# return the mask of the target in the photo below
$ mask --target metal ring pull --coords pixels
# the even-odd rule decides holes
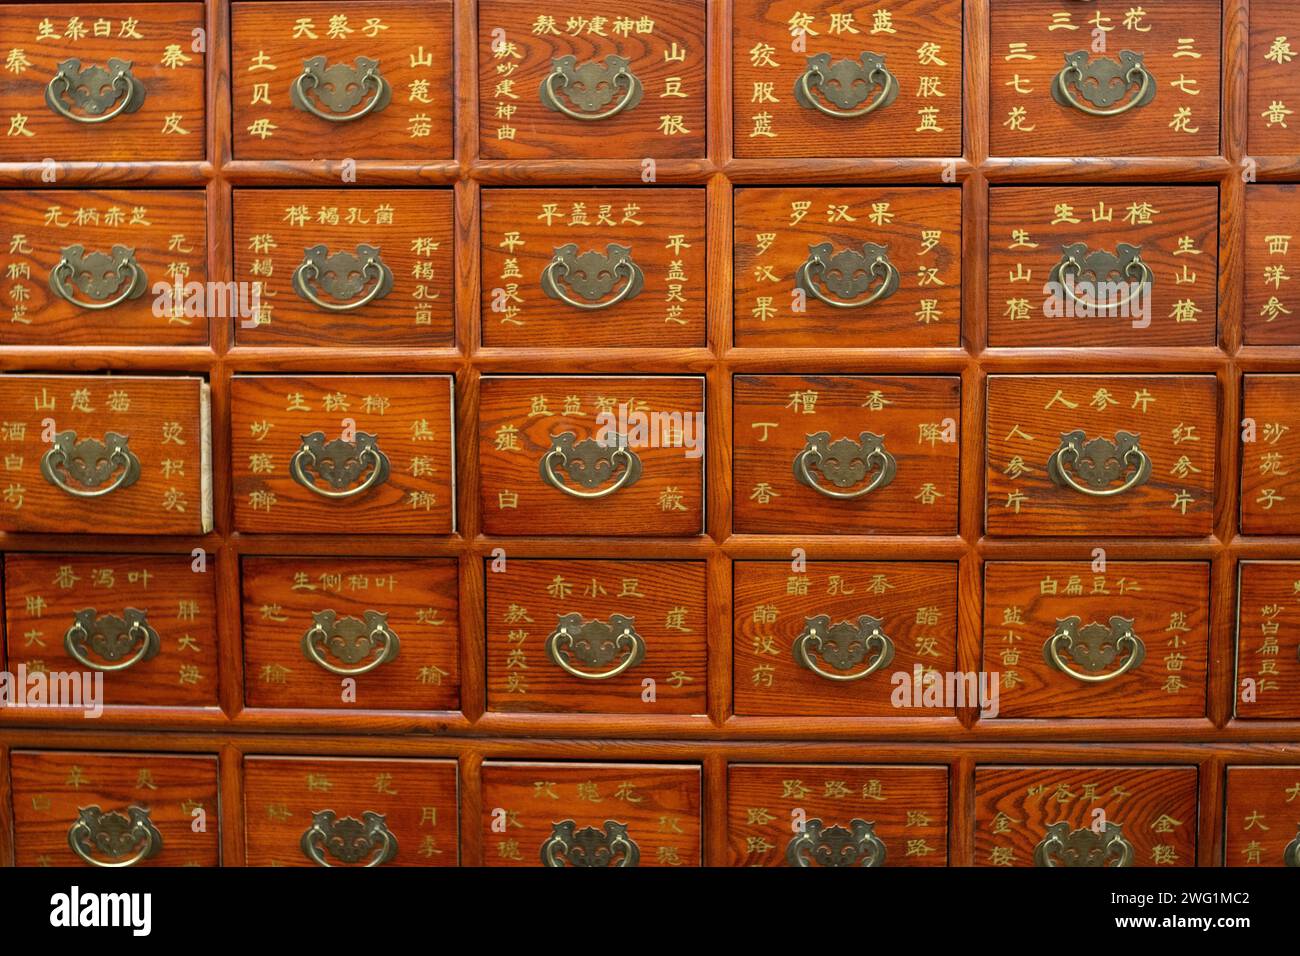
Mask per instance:
[[[146,91],[144,85],[132,75],[132,61],[110,58],[107,67],[92,65],[82,69],[80,59],[72,58],[60,63],[45,88],[45,102],[53,112],[75,122],[86,124],[96,124],[106,122],[120,115],[136,112],[144,102]],[[73,113],[64,97],[68,98],[82,113]]]
[[[632,259],[630,247],[609,242],[604,254],[592,250],[578,255],[577,244],[569,244],[556,248],[552,259],[542,272],[540,283],[545,294],[576,309],[589,310],[606,309],[635,297],[642,291],[644,283],[643,271]],[[599,301],[611,293],[621,280],[624,284],[611,298]],[[582,298],[574,299],[565,289],[566,284]]]
[[[569,55],[553,59],[552,70],[543,81],[540,88],[540,100],[545,107],[576,120],[585,121],[598,121],[610,118],[639,104],[643,92],[641,82],[630,69],[630,59],[615,55],[606,56],[604,65],[593,60],[578,66],[576,56]],[[578,111],[565,104],[562,96],[578,106]],[[615,96],[620,87],[623,91],[615,103]]]
[[[885,245],[867,242],[862,243],[861,251],[850,249],[835,252],[832,243],[811,244],[809,256],[796,272],[795,285],[825,304],[838,308],[862,308],[892,296],[899,288],[900,274],[888,258]],[[822,283],[838,298],[832,298],[821,290]],[[870,293],[856,300],[851,297],[865,292]]]
[[[605,867],[634,867],[639,864],[640,850],[628,833],[628,825],[612,821],[605,821],[603,829],[588,827],[579,830],[575,821],[567,820],[552,824],[552,833],[541,846],[540,854],[543,865],[549,867],[561,867],[568,866],[588,868]]]
[[[128,807],[125,813],[116,811],[104,811],[97,805],[79,809],[78,819],[69,828],[67,837],[70,849],[87,864],[104,868],[117,868],[128,867],[159,855],[163,846],[162,836],[151,821],[149,810],[138,806]],[[95,852],[107,856],[107,860],[95,858]]]
[[[392,271],[382,260],[379,247],[362,244],[357,245],[355,253],[341,252],[330,256],[327,246],[322,244],[306,248],[303,260],[292,274],[291,284],[296,294],[321,309],[334,312],[353,311],[387,295],[392,291],[394,279]],[[334,301],[323,300],[312,287],[312,283],[319,285]],[[368,283],[373,283],[367,292],[361,293]]]
[[[146,274],[135,258],[135,249],[122,245],[114,245],[109,255],[98,251],[87,254],[83,245],[71,245],[62,250],[58,261],[50,271],[49,286],[54,295],[78,307],[89,310],[103,310],[110,309],[128,300],[139,298],[148,287]],[[89,299],[80,299],[76,296],[78,291]]]
[[[1152,463],[1150,458],[1140,447],[1140,435],[1117,430],[1114,441],[1100,437],[1089,441],[1083,429],[1062,434],[1061,444],[1047,460],[1047,474],[1054,483],[1092,497],[1109,497],[1121,494],[1144,483],[1149,479]],[[1127,471],[1131,472],[1118,486],[1109,487]]]
[[[821,819],[813,818],[805,821],[802,831],[796,834],[787,845],[786,860],[788,865],[796,867],[877,867],[885,865],[887,853],[885,845],[874,832],[874,823],[857,818],[851,820],[848,828],[837,825],[826,826]]]
[[[1126,307],[1154,283],[1154,273],[1141,258],[1141,246],[1124,243],[1118,243],[1115,254],[1104,250],[1090,250],[1085,242],[1062,245],[1062,257],[1049,273],[1049,282],[1056,284],[1072,302],[1087,309],[1111,310]],[[1115,302],[1099,303],[1098,298],[1103,288],[1107,283],[1128,285],[1132,287],[1124,298]],[[1085,285],[1090,284],[1093,289],[1092,302],[1077,296],[1074,291],[1080,279],[1091,275],[1091,280],[1084,280]]]
[[[895,643],[884,633],[882,620],[869,615],[859,615],[857,622],[843,621],[832,625],[830,615],[819,615],[806,618],[804,628],[794,641],[793,654],[796,663],[826,679],[839,682],[850,682],[863,679],[885,667],[894,659]],[[819,665],[814,655],[819,655],[834,668],[836,672],[826,670]],[[853,668],[867,660],[874,653],[874,657],[865,669],[853,673]]]
[[[1056,629],[1043,645],[1043,657],[1054,668],[1076,680],[1087,683],[1101,683],[1115,679],[1139,666],[1145,657],[1145,644],[1133,629],[1134,620],[1114,615],[1106,626],[1094,621],[1083,627],[1081,618],[1073,616],[1058,620]],[[1117,670],[1102,673],[1125,651],[1127,655]],[[1065,651],[1084,671],[1077,670],[1061,655]]]
[[[589,680],[602,680],[616,677],[638,664],[644,659],[646,647],[645,640],[634,629],[634,618],[614,613],[607,623],[596,619],[586,621],[580,613],[558,615],[558,624],[545,641],[546,654],[551,661],[573,677]],[[613,668],[602,671],[588,671],[575,666],[574,661],[592,667],[606,667],[618,660]]]
[[[89,608],[74,612],[74,622],[64,634],[64,650],[80,664],[90,669],[105,672],[125,671],[139,663],[153,659],[161,651],[161,637],[147,621],[147,612],[133,608],[126,608],[122,617],[110,614],[99,615],[95,609]],[[91,660],[90,652],[96,654],[102,661]]]
[[[313,624],[304,634],[301,640],[301,648],[305,657],[324,669],[337,675],[355,677],[369,672],[398,657],[400,646],[399,637],[387,626],[388,613],[366,610],[361,620],[350,616],[339,616],[332,608],[313,613]],[[342,667],[325,658],[326,651],[347,665],[358,665]]]
[[[356,121],[370,114],[382,111],[391,101],[391,89],[389,83],[380,73],[378,60],[357,56],[353,67],[341,62],[328,67],[326,56],[316,56],[304,60],[303,70],[290,87],[290,102],[295,108],[327,121],[336,123]],[[372,96],[363,108],[355,112],[349,112],[361,103],[368,93]],[[330,112],[322,111],[312,100],[311,91]]]
[[[898,95],[899,85],[893,74],[885,67],[885,56],[864,50],[857,60],[845,59],[833,62],[830,53],[820,53],[808,58],[805,70],[795,83],[794,94],[799,105],[838,119],[849,119],[864,116],[892,104]],[[821,97],[829,101],[832,105],[823,104]]]
[[[1134,849],[1131,843],[1122,835],[1122,825],[1108,820],[1099,832],[1087,827],[1072,830],[1068,822],[1060,822],[1049,825],[1044,836],[1035,847],[1034,865],[1040,867],[1129,867],[1133,865]]]
[[[340,499],[356,497],[385,482],[390,474],[389,458],[379,449],[377,436],[357,431],[353,442],[339,438],[326,442],[324,432],[315,432],[301,436],[302,444],[290,460],[290,474],[297,483],[322,497]],[[316,479],[324,480],[330,487],[321,487]],[[353,486],[364,473],[365,478]]]
[[[1284,851],[1284,865],[1288,867],[1300,867],[1300,826],[1298,826],[1296,836],[1287,846]]]
[[[103,441],[89,437],[78,441],[75,429],[56,433],[52,446],[42,457],[40,464],[41,473],[48,482],[68,494],[81,499],[97,498],[134,484],[140,476],[140,461],[129,447],[129,437],[111,432],[106,433]]]
[[[856,441],[845,437],[831,443],[829,431],[807,435],[807,443],[793,461],[793,474],[799,482],[830,498],[841,499],[856,499],[891,483],[896,473],[896,459],[883,447],[884,437],[864,430]],[[867,484],[853,492],[839,491],[821,484],[811,472],[814,468],[838,488],[846,488],[866,479],[868,474],[874,470],[875,474]]]
[[[539,462],[539,472],[545,483],[573,497],[585,499],[603,498],[635,483],[641,475],[642,466],[639,457],[628,447],[624,436],[618,436],[613,442],[603,442],[588,438],[578,442],[574,433],[564,432],[551,436],[551,447]],[[594,489],[613,477],[613,484],[596,491],[581,491],[575,484],[583,488]],[[557,468],[565,474],[564,480],[556,472]]]
[[[375,867],[389,862],[396,857],[398,850],[397,839],[387,826],[385,816],[374,811],[364,811],[361,820],[347,816],[339,818],[332,809],[314,812],[312,822],[300,839],[300,848],[308,859],[322,867],[335,867],[325,854],[345,865],[355,865],[366,859],[364,867]]]
[[[1088,52],[1082,50],[1064,55],[1065,64],[1052,81],[1051,93],[1055,101],[1089,115],[1102,117],[1119,115],[1150,103],[1156,95],[1156,85],[1153,76],[1143,63],[1143,54],[1125,50],[1120,52],[1118,61],[1106,57],[1090,61]],[[1117,107],[1112,107],[1134,86],[1136,90],[1128,101]],[[1074,88],[1087,102],[1082,102],[1075,97]]]

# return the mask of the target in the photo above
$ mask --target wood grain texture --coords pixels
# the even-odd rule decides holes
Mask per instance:
[[[1300,311],[1290,289],[1291,278],[1300,272],[1300,241],[1293,251],[1294,226],[1300,216],[1300,190],[1294,185],[1255,183],[1245,187],[1245,232],[1242,251],[1244,283],[1243,341],[1248,345],[1300,345]]]
[[[1242,435],[1250,439],[1242,443],[1240,508],[1242,534],[1300,534],[1300,472],[1296,472],[1293,465],[1300,453],[1300,376],[1246,374],[1243,378],[1243,414],[1245,419],[1254,421],[1255,427],[1243,426]]]
[[[1225,848],[1222,864],[1226,866],[1284,866],[1287,852],[1300,837],[1300,766],[1229,766],[1226,770]]]
[[[1234,605],[1237,609],[1235,652],[1236,695],[1235,712],[1238,717],[1285,719],[1300,716],[1300,639],[1296,637],[1300,619],[1300,561],[1243,561],[1238,565],[1239,599]]]
[[[1293,114],[1299,102],[1294,94],[1300,75],[1300,63],[1295,59],[1300,52],[1300,11],[1286,0],[1251,0],[1249,7],[1249,36],[1245,54],[1248,66],[1247,93],[1247,145],[1252,154],[1264,156],[1282,156],[1300,152],[1300,122]]]

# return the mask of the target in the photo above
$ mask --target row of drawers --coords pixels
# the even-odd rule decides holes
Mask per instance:
[[[249,756],[243,760],[242,780],[246,864],[290,866],[457,866],[461,829],[479,826],[487,866],[698,866],[702,861],[701,776],[699,765],[486,761],[480,768],[482,819],[467,819],[459,813],[457,760]],[[11,754],[15,855],[17,865],[217,865],[220,861],[221,802],[216,757],[17,750]],[[949,772],[947,766],[731,763],[727,771],[727,860],[731,866],[944,866],[949,858]],[[984,866],[1193,866],[1197,856],[1198,772],[1196,766],[979,766],[974,771],[974,860]],[[1229,766],[1227,774],[1225,866],[1300,866],[1300,766]]]
[[[734,153],[739,157],[958,156],[962,150],[964,59],[988,60],[990,152],[1000,156],[1217,155],[1220,142],[1221,6],[1219,0],[1179,0],[1146,8],[1124,0],[1103,0],[1076,10],[1055,0],[991,0],[988,35],[963,44],[961,0],[896,0],[887,7],[834,0],[734,0],[730,25]],[[701,158],[706,155],[708,84],[727,74],[708,58],[708,5],[697,0],[643,0],[634,16],[567,2],[540,12],[528,0],[480,0],[476,25],[479,155],[489,159]],[[313,157],[327,134],[332,157],[392,160],[449,159],[455,149],[452,0],[428,2],[356,2],[345,15],[325,3],[231,3],[229,92],[234,159],[281,160]],[[105,5],[92,17],[69,4],[0,7],[0,46],[8,50],[8,82],[0,107],[10,127],[0,144],[0,160],[30,161],[33,155],[72,160],[197,160],[205,156],[205,11],[200,3]],[[1297,67],[1287,34],[1300,34],[1300,20],[1288,0],[1253,0],[1249,20],[1249,151],[1278,156],[1300,148],[1300,127],[1288,121]]]
[[[951,718],[959,709],[979,708],[981,719],[1194,718],[1207,716],[1211,655],[1210,564],[1192,561],[994,561],[984,565],[983,614],[967,624],[981,633],[979,672],[959,672],[958,567],[953,562],[743,561],[733,563],[729,680],[735,716]],[[456,560],[245,556],[241,564],[243,705],[252,710],[455,712],[463,706],[460,616],[482,619],[486,709],[498,713],[701,715],[709,713],[710,666],[715,668],[705,561],[487,558],[483,605],[460,608]],[[77,708],[139,706],[216,708],[223,632],[216,609],[217,575],[186,555],[10,554],[3,558],[7,667],[52,691],[66,673],[86,696],[20,702]],[[1238,565],[1235,712],[1239,718],[1300,718],[1300,561],[1245,561]],[[8,700],[31,693],[20,678]],[[89,685],[93,670],[104,675],[99,690]]]
[[[451,189],[235,189],[232,283],[209,282],[204,194],[196,190],[42,190],[2,193],[7,223],[0,231],[8,320],[0,326],[0,345],[204,346],[215,322],[231,324],[234,344],[273,347],[451,347],[456,341],[457,262]],[[993,347],[1114,347],[1215,346],[1219,327],[1219,189],[1217,185],[991,186],[988,199],[988,344]],[[732,195],[734,345],[746,347],[959,347],[962,336],[963,228],[961,187],[738,187]],[[494,349],[704,347],[710,290],[719,283],[709,272],[705,189],[696,187],[487,189],[480,193],[481,345]],[[1244,343],[1300,344],[1300,310],[1290,287],[1300,256],[1290,251],[1291,226],[1300,216],[1300,193],[1294,185],[1251,184],[1246,191]]]

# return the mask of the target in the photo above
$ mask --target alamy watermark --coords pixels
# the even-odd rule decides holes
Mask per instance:
[[[0,708],[64,708],[82,711],[84,718],[93,719],[102,716],[104,696],[104,673],[97,671],[59,671],[29,670],[25,664],[19,663],[15,672],[0,671]]]
[[[241,282],[182,282],[178,276],[174,283],[162,281],[156,282],[151,289],[155,297],[152,306],[153,316],[160,318],[238,318],[243,328],[255,327],[262,322],[262,302],[263,290],[261,281]]]
[[[1061,281],[1048,281],[1043,288],[1043,315],[1048,318],[1127,318],[1132,320],[1132,326],[1139,329],[1149,327],[1152,317],[1151,290],[1152,284],[1149,280],[1123,281],[1076,279],[1075,273],[1063,271]]]
[[[629,407],[626,403],[618,405],[616,409],[607,409],[597,413],[594,440],[603,447],[652,448],[683,448],[686,458],[698,458],[704,453],[704,412],[660,411],[648,411]]]
[[[920,663],[916,663],[911,673],[900,671],[892,673],[890,681],[894,688],[889,699],[895,708],[923,708],[949,710],[978,707],[981,718],[995,719],[999,712],[999,691],[1000,673],[995,671],[963,672],[942,672],[924,669]]]

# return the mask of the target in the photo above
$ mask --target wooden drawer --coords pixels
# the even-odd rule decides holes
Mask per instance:
[[[247,756],[243,768],[246,860],[248,866],[457,866],[459,857],[457,761],[449,760],[285,757]]]
[[[219,660],[214,569],[188,554],[93,554],[6,554],[4,588],[8,659],[11,669],[24,664],[29,671],[103,671],[105,706],[216,707]]]
[[[249,707],[291,707],[333,709],[382,709],[416,711],[447,711],[459,708],[458,615],[458,579],[454,559],[405,560],[360,558],[246,557],[242,561],[245,701]]]
[[[8,321],[0,325],[0,345],[132,346],[202,345],[208,343],[208,325],[203,313],[184,312],[185,296],[159,297],[157,286],[206,282],[207,242],[203,191],[61,191],[9,191],[2,195],[8,227],[0,236],[6,254],[0,260],[8,280]]]
[[[1188,0],[1145,6],[1122,0],[1097,0],[1086,5],[1063,4],[1056,0],[990,0],[990,153],[997,156],[1158,156],[1216,155],[1219,150],[1220,0]],[[1105,36],[1104,52],[1094,52],[1098,30]]]
[[[81,376],[11,374],[0,376],[0,455],[5,473],[0,483],[0,531],[113,534],[199,534],[212,530],[210,472],[208,384],[197,378],[152,378],[127,375]]]
[[[697,377],[483,377],[481,382],[479,443],[483,528],[486,534],[644,535],[697,535],[703,531],[704,489],[704,381]]]
[[[163,754],[44,751],[13,751],[10,756],[13,800],[14,856],[17,866],[217,866],[220,858],[220,812],[217,757]]]
[[[1300,50],[1300,17],[1292,0],[1251,0],[1248,13],[1249,38],[1247,51],[1248,75],[1247,84],[1247,141],[1249,154],[1271,156],[1293,155],[1300,152],[1300,123],[1293,119],[1298,100],[1294,94],[1300,77],[1300,63],[1296,58]]]
[[[489,711],[582,713],[699,714],[706,713],[707,655],[706,567],[701,561],[554,560],[512,559],[503,571],[494,574],[490,558],[486,577],[488,705]]]
[[[948,811],[948,770],[941,766],[842,765],[767,765],[733,764],[728,767],[728,828],[729,862],[731,866],[945,866],[947,861]]]
[[[894,376],[736,376],[734,382],[734,528],[739,533],[840,534],[953,534],[957,531],[960,398],[960,380],[951,376],[902,377]]]
[[[451,0],[362,1],[349,4],[345,14],[329,3],[234,2],[231,15],[233,144],[234,158],[241,160],[291,159],[448,160],[453,152],[452,80],[453,44]]]
[[[486,189],[481,192],[483,315],[483,345],[502,348],[701,347],[705,345],[707,270],[704,190],[695,188],[652,189]]]
[[[999,674],[1000,698],[997,716],[1009,718],[1155,718],[1196,717],[1205,716],[1209,621],[1209,565],[1202,562],[1108,561],[1104,572],[1094,572],[1092,561],[1067,562],[990,562],[985,565],[983,671]]]
[[[448,534],[454,529],[452,380],[446,376],[308,377],[250,376],[232,379],[232,462],[236,528],[251,532],[355,532]]]
[[[4,88],[0,93],[0,112],[9,127],[0,142],[0,162],[36,163],[48,156],[59,162],[196,161],[205,158],[205,54],[194,49],[194,32],[206,26],[202,3],[99,4],[92,13],[83,6],[70,4],[0,5],[0,45],[7,53]]]
[[[988,446],[986,524],[990,535],[1195,536],[1210,534],[1213,516],[1218,409],[1217,384],[1211,375],[1150,375],[1041,376],[993,375],[987,379]]]
[[[1145,186],[1137,187],[1107,186],[996,187],[990,190],[989,300],[989,344],[994,347],[1127,346],[1143,348],[1186,345],[1213,346],[1216,342],[1217,294],[1218,186]]]
[[[737,157],[906,156],[955,156],[962,152],[962,5],[960,0],[896,0],[885,7],[823,0],[737,0],[733,5],[734,138]]]
[[[704,157],[706,150],[706,8],[696,0],[646,0],[615,17],[570,0],[547,8],[543,15],[530,0],[479,0],[478,7],[480,155],[486,159],[652,159]]]
[[[1295,251],[1291,249],[1295,223],[1300,219],[1300,188],[1292,184],[1250,184],[1245,190],[1244,276],[1243,342],[1248,345],[1300,345],[1300,301],[1292,294],[1289,284],[1300,271],[1300,241]]]
[[[975,771],[975,864],[982,866],[1195,866],[1197,842],[1197,771],[1195,767],[1053,766],[980,766]]]
[[[234,192],[235,276],[244,282],[261,284],[260,307],[251,322],[238,322],[234,335],[239,345],[327,346],[450,347],[454,340],[454,298],[453,201],[450,189],[399,190],[283,190],[239,189]]]
[[[1239,585],[1236,654],[1236,715],[1240,718],[1300,718],[1300,561],[1243,561],[1238,565]]]
[[[699,866],[701,862],[700,773],[698,766],[662,764],[484,762],[482,769],[482,823],[486,866]]]
[[[886,717],[916,716],[923,701],[912,698],[912,687],[920,689],[922,672],[949,672],[955,668],[957,631],[957,567],[954,563],[814,561],[795,571],[787,561],[739,561],[734,563],[734,708],[737,715],[863,716]],[[932,716],[952,716],[951,707],[930,711]]]
[[[940,187],[852,188],[738,188],[734,198],[735,283],[734,296],[735,344],[746,347],[952,347],[960,344],[961,190]]]
[[[1248,374],[1243,377],[1243,436],[1240,504],[1242,534],[1300,534],[1300,473],[1295,466],[1300,463],[1300,375],[1266,375]]]
[[[1300,867],[1300,766],[1229,766],[1226,771],[1225,866],[1275,866]]]

